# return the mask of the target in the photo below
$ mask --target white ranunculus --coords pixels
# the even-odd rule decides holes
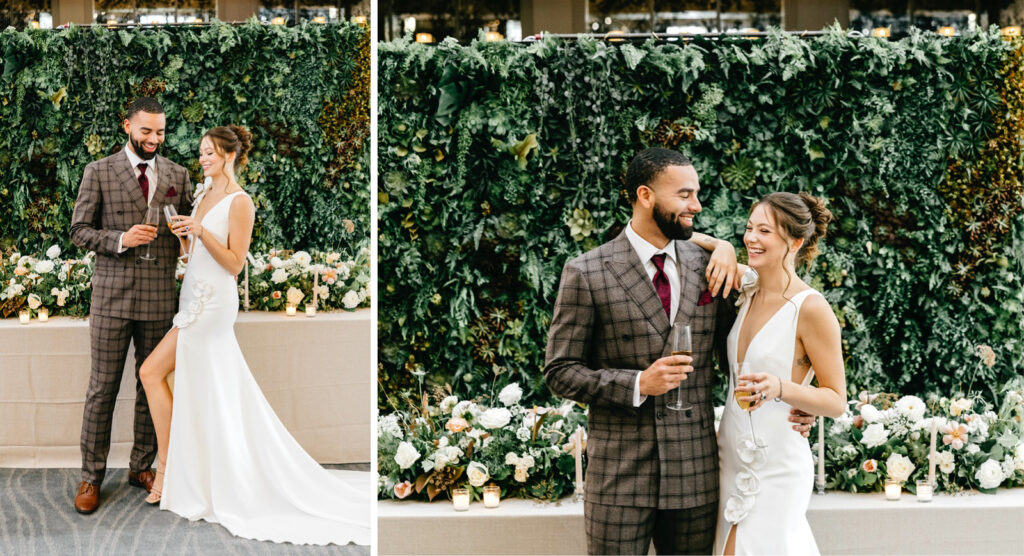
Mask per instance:
[[[35,272],[42,274],[46,274],[51,272],[54,268],[54,263],[50,260],[44,260],[37,262],[34,268]]]
[[[497,398],[506,406],[511,406],[519,402],[523,394],[521,387],[516,383],[510,383],[502,389]]]
[[[978,469],[974,477],[978,481],[980,488],[991,489],[997,488],[1003,481],[1004,477],[1001,465],[996,460],[988,459]]]
[[[46,252],[46,256],[51,259],[55,259],[59,257],[61,253],[61,250],[59,246],[55,244],[48,248]]]
[[[458,398],[455,396],[446,396],[440,404],[440,411],[445,414],[450,414],[453,409],[458,402]]]
[[[759,490],[759,480],[757,476],[752,473],[745,471],[740,471],[736,476],[735,482],[738,489],[741,493],[748,495],[758,494]]]
[[[481,487],[489,480],[490,476],[486,466],[478,462],[473,461],[467,466],[466,473],[469,483],[475,487]]]
[[[886,467],[889,478],[902,482],[907,481],[916,467],[909,458],[897,453],[892,453],[886,462]]]
[[[926,409],[925,403],[918,397],[910,395],[900,398],[896,403],[896,407],[901,415],[907,417],[910,421],[915,422],[921,420],[924,416]]]
[[[408,469],[418,460],[421,455],[410,442],[401,442],[398,447],[395,454],[394,459],[401,469]]]
[[[879,421],[882,417],[881,413],[874,405],[866,404],[861,409],[861,415],[866,423],[870,424]]]
[[[490,429],[498,429],[507,425],[511,419],[511,414],[507,408],[492,408],[486,410],[476,418],[476,422],[485,428]]]
[[[888,439],[888,433],[883,425],[878,423],[870,425],[865,429],[861,440],[864,445],[869,448],[883,445]]]
[[[941,471],[945,474],[952,473],[955,469],[955,463],[954,465],[955,458],[952,452],[948,451],[938,451],[936,454],[936,463]]]
[[[347,309],[353,309],[357,307],[360,302],[359,297],[357,292],[353,290],[350,290],[343,296],[342,301],[343,306]]]
[[[516,438],[522,442],[526,442],[531,438],[532,434],[531,428],[522,427],[516,430]]]
[[[271,274],[271,281],[275,284],[279,284],[284,282],[288,280],[288,275],[287,271],[282,268],[278,268]]]

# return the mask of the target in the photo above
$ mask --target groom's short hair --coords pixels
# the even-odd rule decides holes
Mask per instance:
[[[138,112],[145,112],[153,114],[161,114],[165,113],[164,109],[160,103],[156,99],[149,97],[139,97],[130,104],[127,110],[125,118],[129,119]]]
[[[685,155],[679,152],[662,148],[647,148],[636,155],[630,163],[626,172],[625,183],[630,204],[635,204],[638,198],[638,188],[645,185],[649,186],[656,176],[668,166],[692,166],[690,159]]]

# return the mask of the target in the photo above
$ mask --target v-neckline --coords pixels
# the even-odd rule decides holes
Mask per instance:
[[[236,191],[229,194],[226,194],[223,198],[219,200],[203,214],[202,218],[196,220],[197,224],[200,226],[207,216],[225,200],[241,192],[242,191]],[[198,211],[198,205],[197,208]]]
[[[754,292],[744,308],[737,336],[737,364],[744,362],[750,348],[759,335],[767,326],[781,311],[786,305],[785,301],[759,328],[750,339],[743,353],[743,359],[739,359],[739,349],[744,325],[754,298],[758,292]]]

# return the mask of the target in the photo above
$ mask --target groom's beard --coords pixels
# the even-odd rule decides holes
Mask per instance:
[[[653,218],[660,231],[670,240],[687,240],[692,236],[693,228],[685,226],[681,223],[679,218],[673,214],[662,210],[660,206],[656,202],[653,208]]]
[[[129,140],[136,155],[143,160],[149,160],[155,157],[159,151],[161,144],[158,143],[155,149],[152,153],[146,151],[141,142],[137,142],[133,137],[129,137]]]

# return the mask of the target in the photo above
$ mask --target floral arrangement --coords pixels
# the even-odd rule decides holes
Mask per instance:
[[[358,253],[355,259],[345,261],[338,252],[309,253],[304,251],[284,251],[272,249],[266,253],[256,254],[252,259],[252,269],[249,275],[249,289],[250,308],[269,311],[283,310],[287,304],[299,305],[312,302],[314,283],[317,289],[316,297],[319,308],[340,309],[352,311],[359,307],[369,306],[369,287],[370,277],[369,250],[364,247]],[[314,280],[314,273],[319,273],[318,279]],[[244,294],[240,288],[240,300]]]
[[[1024,486],[1024,379],[1017,378],[1001,389],[1001,399],[998,408],[977,396],[954,395],[950,397],[928,396],[926,401],[918,397],[861,393],[856,401],[851,402],[851,409],[827,426],[825,437],[827,487],[854,492],[883,490],[886,477],[900,480],[911,491],[916,490],[915,480],[927,479],[932,425],[937,429],[936,488],[950,493],[972,488],[991,495],[1000,487]],[[813,451],[817,460],[818,449],[816,441]],[[812,432],[811,439],[817,439],[817,432]]]
[[[488,408],[472,400],[460,400],[455,395],[435,396],[440,402],[431,406],[430,396],[424,395],[420,405],[408,400],[408,410],[398,410],[378,417],[378,497],[384,499],[418,498],[431,500],[454,487],[468,487],[472,499],[479,499],[486,484],[501,486],[503,496],[554,500],[574,491],[576,442],[580,442],[580,453],[585,449],[585,433],[576,434],[586,424],[586,415],[577,404],[568,401],[558,407],[524,407],[520,403],[524,390],[516,383],[510,383],[501,390],[497,398],[502,406]]]
[[[80,259],[62,259],[60,246],[52,245],[43,255],[35,256],[24,255],[16,252],[0,260],[0,317],[16,316],[17,312],[23,308],[28,308],[35,317],[41,307],[46,307],[51,313],[78,316],[88,315],[90,282],[93,270],[93,252]]]
[[[287,301],[297,304],[311,302],[313,296],[314,272],[318,272],[317,287],[318,307],[322,309],[342,309],[351,311],[369,305],[369,286],[370,278],[369,249],[361,248],[354,259],[344,260],[339,253],[271,250],[265,253],[250,254],[249,294],[250,308],[268,311],[284,310]],[[0,318],[12,317],[27,307],[35,317],[43,306],[53,315],[84,317],[88,315],[91,298],[91,281],[94,265],[94,255],[91,251],[81,258],[62,259],[60,246],[53,245],[43,255],[25,255],[16,252],[0,258]],[[239,304],[244,303],[244,273],[239,278]],[[184,276],[185,264],[179,261],[178,279]]]

